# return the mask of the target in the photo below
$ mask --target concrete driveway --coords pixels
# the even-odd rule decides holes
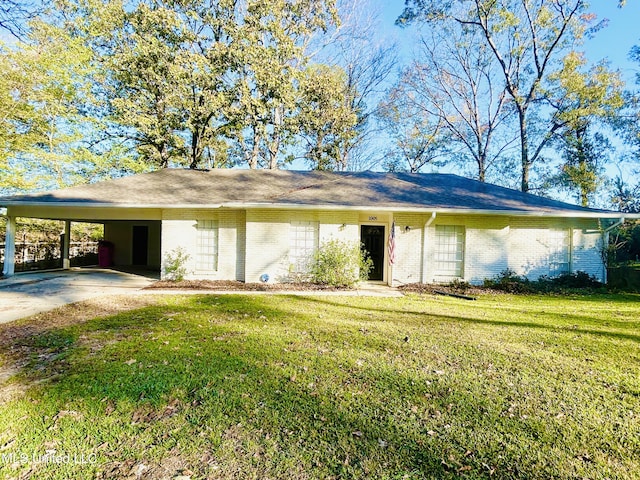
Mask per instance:
[[[8,278],[0,279],[0,323],[4,323],[45,311],[67,304],[102,296],[131,293],[151,284],[155,280],[149,277],[105,269],[89,268],[72,268],[71,270],[30,273],[21,273]]]

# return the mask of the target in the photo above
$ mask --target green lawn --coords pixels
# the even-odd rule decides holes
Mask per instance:
[[[99,314],[91,303],[70,306],[39,319],[0,327],[0,477],[39,478],[212,478],[216,479],[403,478],[640,478],[640,296],[549,297],[483,296],[474,302],[445,297],[408,297],[397,299],[239,295],[163,296],[118,313]]]

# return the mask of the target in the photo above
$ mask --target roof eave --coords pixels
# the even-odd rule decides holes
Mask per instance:
[[[7,207],[17,206],[26,207],[85,208],[98,209],[113,208],[146,210],[147,209],[217,209],[221,208],[238,209],[278,209],[283,210],[290,209],[336,211],[365,211],[423,213],[453,214],[466,215],[514,216],[531,217],[564,218],[613,218],[640,219],[640,214],[633,214],[620,212],[592,211],[551,210],[481,209],[407,206],[351,205],[353,206],[330,204],[262,203],[253,203],[231,202],[219,204],[142,204],[110,203],[60,202],[46,202],[4,201],[0,206]]]

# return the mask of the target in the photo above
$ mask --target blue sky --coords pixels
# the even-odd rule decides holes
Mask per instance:
[[[606,58],[610,61],[613,68],[619,68],[628,82],[634,82],[635,74],[640,69],[639,65],[629,62],[628,57],[629,51],[633,45],[640,44],[640,0],[628,0],[626,6],[621,9],[617,7],[617,0],[592,0],[590,10],[600,18],[608,18],[608,26],[597,33],[595,37],[585,43],[584,49],[590,61],[598,61]],[[395,19],[399,16],[404,7],[404,0],[391,0],[385,3],[378,0],[371,0],[372,5],[381,2],[382,16],[382,26],[384,33],[396,38],[405,55],[411,54],[412,34],[411,30],[400,29],[394,26]]]

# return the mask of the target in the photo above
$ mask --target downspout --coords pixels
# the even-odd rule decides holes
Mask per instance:
[[[603,245],[603,249],[607,248],[609,241],[609,234],[613,229],[618,227],[625,223],[625,217],[620,217],[619,220],[604,230],[602,236]],[[608,282],[608,275],[606,262],[602,262],[604,263],[603,268],[603,277],[605,286]]]
[[[433,211],[430,218],[425,224],[423,231],[423,237],[421,257],[421,283],[425,283],[426,265],[425,266],[426,254],[428,245],[427,240],[428,237],[427,232],[428,227],[431,225],[436,218],[438,212]]]

